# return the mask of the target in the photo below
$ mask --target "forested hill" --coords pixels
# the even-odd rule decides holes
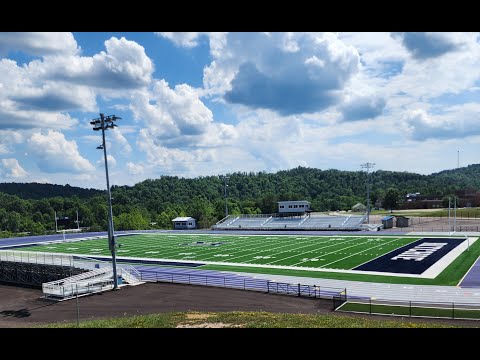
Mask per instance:
[[[86,189],[78,187],[73,187],[69,185],[58,185],[38,183],[0,183],[0,192],[18,196],[23,199],[39,199],[57,197],[69,197],[76,196],[80,198],[86,198],[98,195],[101,191],[94,189]]]
[[[323,170],[299,167],[294,169],[272,173],[238,173],[229,174],[227,199],[229,214],[245,214],[272,213],[277,211],[277,200],[309,200],[313,211],[348,210],[358,202],[365,203],[366,191],[366,171]],[[207,228],[223,217],[225,212],[224,183],[218,176],[199,177],[191,179],[168,176],[163,176],[157,179],[144,181],[133,186],[114,186],[112,192],[115,230],[129,229],[170,228],[172,219],[178,216],[194,216],[201,228]],[[26,232],[33,234],[41,234],[55,229],[54,211],[60,216],[67,216],[71,219],[75,218],[78,209],[81,226],[93,230],[107,229],[107,205],[104,191],[66,186],[43,184],[0,184],[0,236],[6,237],[13,233]],[[426,175],[378,170],[370,173],[371,188],[370,199],[372,204],[379,198],[383,198],[390,187],[396,189],[400,199],[407,193],[419,192],[423,195],[435,195],[441,197],[452,195],[455,190],[470,187],[480,191],[480,165],[471,165],[467,167]],[[65,225],[68,229],[77,225],[73,223]]]

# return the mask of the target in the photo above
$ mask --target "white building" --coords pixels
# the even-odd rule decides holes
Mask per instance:
[[[279,201],[278,204],[278,212],[281,213],[300,213],[309,212],[310,210],[310,203],[307,201]]]
[[[196,227],[195,219],[191,217],[178,217],[172,220],[174,228],[175,229],[195,229]]]

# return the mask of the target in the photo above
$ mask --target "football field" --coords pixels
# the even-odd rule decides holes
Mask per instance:
[[[357,236],[353,235],[335,236],[268,235],[221,235],[185,234],[167,234],[159,233],[123,236],[116,237],[117,243],[121,245],[117,251],[117,256],[123,258],[174,260],[186,262],[191,261],[209,264],[219,263],[236,265],[241,264],[267,267],[283,266],[293,268],[341,269],[346,270],[352,269],[401,247],[421,239],[421,237],[389,236]],[[86,256],[110,256],[107,239],[103,238],[24,247],[20,250],[74,254],[82,254]]]

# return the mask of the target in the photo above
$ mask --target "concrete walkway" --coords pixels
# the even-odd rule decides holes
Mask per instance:
[[[480,305],[480,288],[462,288],[454,286],[418,285],[377,283],[315,278],[274,275],[257,274],[251,273],[241,273],[244,275],[266,280],[297,284],[313,285],[347,289],[347,294],[351,296],[389,300],[439,302],[449,302],[475,304]]]

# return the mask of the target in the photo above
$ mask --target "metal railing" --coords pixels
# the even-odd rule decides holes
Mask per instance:
[[[287,283],[272,281],[264,279],[259,279],[244,277],[233,277],[197,274],[183,274],[163,271],[139,270],[141,281],[174,283],[181,284],[197,285],[227,288],[256,291],[268,293],[314,298],[331,299],[335,308],[341,305],[347,298],[347,290],[344,288],[337,288],[324,286],[296,284]]]
[[[0,250],[0,261],[23,263],[37,264],[48,265],[53,265],[66,266],[73,267],[73,256],[69,255],[64,255],[52,253],[38,252],[17,251],[11,250]]]
[[[408,301],[392,300],[365,298],[363,299],[349,299],[336,311],[362,313],[380,315],[411,317],[436,318],[462,319],[471,320],[480,320],[480,304],[470,304],[450,302],[440,302]]]

